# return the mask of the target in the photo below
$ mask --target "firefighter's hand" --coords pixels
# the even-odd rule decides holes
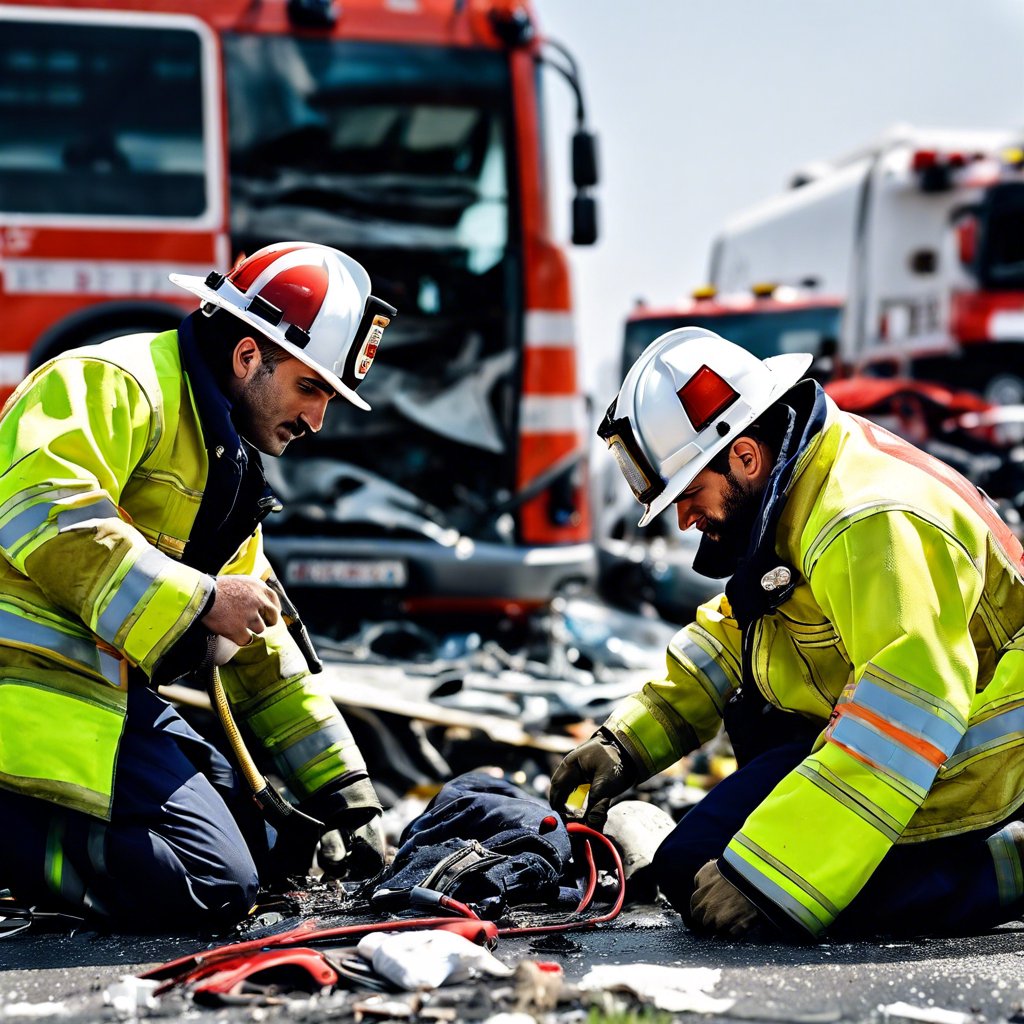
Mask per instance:
[[[324,833],[317,847],[317,862],[327,878],[342,880],[361,880],[373,878],[380,874],[385,864],[386,843],[379,815],[375,815],[369,822],[354,830],[335,829]]]
[[[252,576],[230,574],[217,576],[214,603],[210,610],[202,619],[203,625],[212,632],[227,638],[239,646],[246,646],[269,626],[276,624],[280,614],[280,602],[276,593],[264,581]]]
[[[715,860],[710,860],[700,869],[695,877],[696,887],[690,902],[690,911],[695,928],[731,938],[739,938],[746,934],[759,919],[758,911],[745,895],[723,876]]]
[[[549,798],[552,807],[564,817],[573,816],[567,812],[566,802],[574,790],[582,785],[589,785],[589,791],[583,823],[599,831],[603,830],[612,799],[629,789],[638,779],[638,771],[630,755],[607,730],[601,729],[565,757],[552,776]]]

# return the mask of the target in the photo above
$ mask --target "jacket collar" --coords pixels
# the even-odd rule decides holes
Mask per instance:
[[[231,419],[232,404],[218,384],[212,370],[197,343],[193,327],[193,318],[198,314],[193,314],[183,320],[178,331],[179,346],[183,367],[187,376],[208,452],[213,453],[219,449],[222,455],[243,466],[248,462],[245,447]]]

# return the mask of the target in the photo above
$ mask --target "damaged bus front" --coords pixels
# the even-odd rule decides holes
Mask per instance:
[[[229,34],[224,40],[229,117],[233,247],[250,252],[274,238],[300,237],[341,247],[371,269],[375,290],[399,309],[362,392],[374,411],[334,406],[321,433],[298,442],[269,471],[286,509],[267,523],[267,550],[292,592],[332,590],[326,629],[346,603],[358,614],[380,601],[414,612],[512,612],[542,604],[566,581],[590,575],[592,559],[585,473],[586,416],[578,381],[566,262],[550,237],[539,118],[539,46],[529,22],[504,21],[492,9],[473,45],[410,45],[406,42]],[[315,622],[318,600],[300,598]]]

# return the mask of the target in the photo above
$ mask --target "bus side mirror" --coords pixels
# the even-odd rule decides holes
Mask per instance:
[[[596,136],[590,132],[580,129],[575,132],[572,139],[571,163],[573,182],[577,189],[595,186],[599,182],[597,143]]]
[[[597,212],[597,204],[593,197],[578,192],[574,197],[572,203],[572,245],[585,246],[593,245],[598,237]]]

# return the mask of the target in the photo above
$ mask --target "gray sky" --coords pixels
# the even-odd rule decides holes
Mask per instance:
[[[797,166],[833,157],[871,141],[896,123],[948,127],[1019,128],[1024,142],[1024,0],[533,0],[542,31],[570,47],[579,62],[591,123],[600,136],[603,181],[599,191],[602,239],[593,249],[571,250],[585,376],[602,409],[619,383],[608,363],[616,352],[624,319],[637,296],[667,306],[704,280],[711,241],[719,225],[733,214],[782,189]],[[568,237],[566,154],[573,116],[567,90],[550,74],[546,85],[552,105],[552,171],[559,238]]]

